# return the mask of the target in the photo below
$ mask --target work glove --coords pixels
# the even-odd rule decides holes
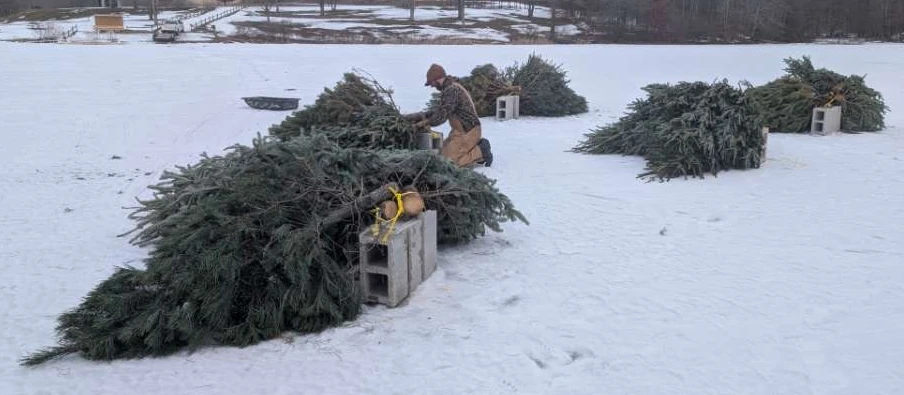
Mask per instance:
[[[423,121],[425,117],[423,113],[414,113],[412,114],[406,114],[402,116],[402,118],[410,122],[414,122]]]

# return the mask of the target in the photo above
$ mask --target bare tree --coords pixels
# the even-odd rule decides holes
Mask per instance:
[[[458,10],[458,19],[459,21],[463,21],[465,17],[465,0],[457,0]]]
[[[19,3],[15,0],[0,0],[0,16],[5,16],[10,15],[18,11],[20,7]]]
[[[697,42],[702,40],[803,42],[823,36],[854,35],[866,38],[904,40],[904,0],[547,0],[543,5],[549,6],[553,14],[549,22],[551,38],[558,33],[556,26],[563,14],[588,24],[591,28],[613,40],[629,37],[633,40],[646,40],[660,42]],[[538,0],[520,0],[528,9],[528,16],[533,17]],[[446,4],[463,5],[461,0],[446,0]],[[463,19],[461,7],[458,19]]]
[[[271,9],[274,3],[274,0],[264,0],[263,7],[264,12],[266,16],[268,25],[271,21]]]
[[[157,15],[157,1],[155,0],[148,0],[148,16],[149,20],[154,21],[155,26],[156,25]]]
[[[550,39],[555,41],[556,35],[556,20],[557,22],[556,16],[559,3],[559,0],[552,0],[550,10],[551,15],[550,18],[550,27],[551,25],[550,34]]]

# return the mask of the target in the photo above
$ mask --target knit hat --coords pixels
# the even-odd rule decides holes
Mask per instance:
[[[446,73],[442,66],[436,64],[432,64],[428,70],[426,76],[426,80],[425,86],[429,86],[433,82],[441,78],[446,77]]]

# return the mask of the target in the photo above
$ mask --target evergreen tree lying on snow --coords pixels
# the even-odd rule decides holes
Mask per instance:
[[[647,98],[634,101],[629,107],[631,111],[614,123],[595,129],[572,151],[590,154],[619,154],[644,156],[647,160],[647,171],[638,176],[644,178],[667,180],[677,177],[703,177],[704,173],[716,173],[729,169],[743,169],[759,167],[764,142],[762,133],[755,121],[753,112],[744,91],[723,81],[712,84],[697,82],[684,82],[673,85],[665,84],[651,84],[642,89],[649,94]]]
[[[382,86],[375,80],[365,77],[358,73],[346,73],[343,77],[332,89],[326,88],[317,98],[314,103],[290,115],[279,124],[270,127],[269,133],[284,141],[300,136],[324,136],[345,148],[392,149],[412,150],[417,148],[416,135],[420,132],[427,132],[430,127],[417,127],[411,122],[403,119],[402,115],[392,99],[392,91]]]
[[[554,65],[540,56],[532,54],[524,64],[516,64],[508,67],[502,72],[490,63],[474,68],[470,75],[458,79],[471,95],[480,116],[495,116],[496,98],[517,93],[520,97],[520,114],[530,116],[557,117],[580,114],[588,111],[587,101],[570,87],[566,71],[559,65]],[[439,93],[434,93],[428,105],[430,108],[439,104]]]
[[[144,269],[123,268],[93,289],[78,307],[63,314],[58,321],[59,345],[33,354],[22,361],[25,365],[36,365],[70,353],[78,353],[88,359],[101,360],[162,355],[209,345],[245,346],[276,337],[285,331],[316,332],[355,318],[360,312],[361,298],[351,272],[357,261],[357,233],[373,219],[360,198],[390,183],[414,186],[423,196],[427,209],[437,209],[439,243],[465,242],[483,234],[486,227],[499,232],[501,221],[526,221],[490,179],[472,170],[461,168],[428,151],[383,151],[341,148],[321,135],[313,138],[299,137],[282,142],[272,137],[257,138],[251,146],[236,145],[224,156],[204,157],[196,164],[165,173],[161,183],[151,187],[156,196],[141,203],[130,217],[138,222],[132,243],[152,248]]]
[[[884,128],[884,115],[888,109],[880,93],[867,86],[863,76],[845,76],[826,69],[816,69],[808,57],[804,57],[800,60],[785,59],[787,74],[769,83],[749,90],[752,102],[756,107],[759,123],[770,128],[772,132],[809,132],[813,108],[817,106],[832,105],[840,105],[842,109],[842,121],[841,130],[849,132],[859,132],[878,131]]]
[[[342,80],[336,83],[333,88],[326,88],[317,98],[313,104],[307,106],[303,109],[295,112],[279,124],[270,127],[269,133],[285,141],[303,134],[310,134],[319,127],[326,126],[344,127],[349,126],[367,126],[367,120],[387,115],[393,115],[395,108],[391,101],[391,92],[379,86],[377,82],[366,78],[357,73],[345,73]]]
[[[570,81],[566,77],[566,73],[560,65],[554,65],[538,55],[532,54],[524,64],[517,64],[506,69],[506,75],[513,85],[521,87],[520,114],[548,117],[557,117],[584,113],[588,111],[588,106],[585,98],[577,94],[569,86]]]

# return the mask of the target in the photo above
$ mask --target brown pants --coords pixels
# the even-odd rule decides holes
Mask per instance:
[[[443,143],[442,151],[442,155],[450,159],[460,166],[470,166],[482,159],[482,153],[480,149],[477,145],[482,136],[481,130],[481,126],[477,126],[466,132],[454,127]]]

